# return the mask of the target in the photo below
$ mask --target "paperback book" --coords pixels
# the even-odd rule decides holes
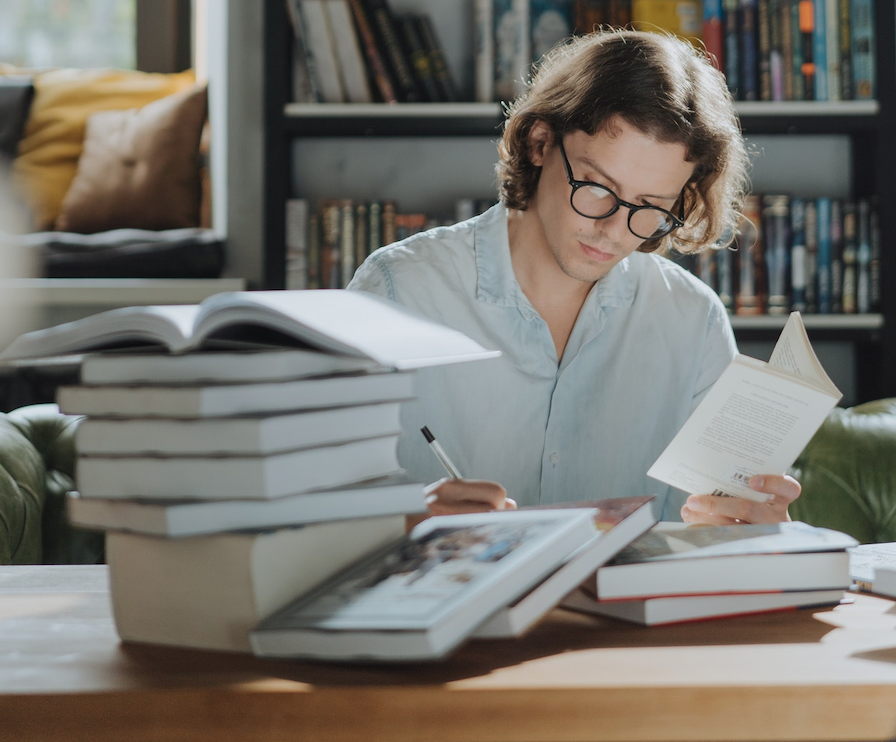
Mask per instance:
[[[328,408],[295,413],[200,419],[120,419],[89,417],[82,421],[75,431],[75,447],[79,455],[110,456],[116,455],[129,456],[149,455],[162,456],[259,456],[386,435],[400,434],[400,402],[381,403]]]
[[[661,596],[641,599],[605,601],[597,599],[593,592],[584,586],[564,598],[561,605],[565,608],[650,626],[799,608],[832,605],[839,603],[844,597],[844,589],[790,591],[674,596]]]
[[[594,513],[591,509],[560,508],[507,511],[432,517],[419,524],[410,533],[350,567],[345,572],[260,623],[251,633],[252,650],[259,656],[314,658],[341,661],[406,661],[444,658],[469,636],[495,610],[510,603],[533,586],[594,536]]]
[[[126,498],[138,497],[173,499],[270,499],[331,487],[354,483],[400,471],[397,455],[397,434],[262,456],[143,456],[79,456],[76,462],[75,478],[78,490],[83,497]]]
[[[857,544],[856,540],[847,534],[798,522],[720,526],[693,526],[681,523],[662,522],[624,548],[614,559],[596,571],[596,594],[600,600],[626,599],[716,593],[742,593],[790,590],[846,590],[850,585],[848,548]]]
[[[649,476],[691,494],[710,494],[736,496],[761,502],[766,496],[749,488],[749,479],[756,474],[785,473],[842,396],[824,370],[813,350],[798,312],[792,312],[767,363],[739,354],[722,374],[648,472]]]
[[[211,500],[83,497],[77,492],[67,493],[67,513],[72,524],[90,529],[124,531],[171,537],[180,537],[240,530],[274,528],[303,524],[387,515],[405,515],[424,511],[424,483],[408,481],[403,472],[354,484],[265,500]]]
[[[589,541],[569,556],[567,560],[537,585],[513,603],[498,610],[475,631],[476,638],[505,638],[521,636],[549,611],[557,605],[565,595],[574,590],[622,548],[649,529],[656,521],[652,508],[653,496],[608,499],[586,504],[595,508],[594,523],[596,532]]]

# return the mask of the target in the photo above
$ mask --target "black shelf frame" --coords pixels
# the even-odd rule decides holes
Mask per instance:
[[[321,104],[291,104],[291,31],[282,0],[264,0],[265,59],[264,64],[264,255],[262,288],[277,289],[285,287],[285,204],[292,191],[291,142],[296,137],[495,137],[499,134],[503,116],[500,104],[333,105]],[[896,203],[896,7],[892,0],[875,0],[877,101],[773,103],[738,103],[742,131],[747,135],[848,135],[850,139],[854,196],[873,197],[881,205]],[[808,330],[813,341],[846,340],[855,343],[858,358],[857,395],[860,401],[896,395],[896,250],[896,221],[880,219],[881,256],[881,323],[874,327],[844,327],[833,321],[828,327],[821,318]],[[741,326],[735,320],[735,332],[740,340],[774,340],[780,328]]]

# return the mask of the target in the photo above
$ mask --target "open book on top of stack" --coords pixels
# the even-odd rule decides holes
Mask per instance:
[[[855,539],[844,533],[797,522],[711,526],[661,522],[624,548],[611,560],[597,569],[595,578],[563,601],[565,607],[646,624],[658,624],[838,602],[851,584],[849,549],[857,544]]]

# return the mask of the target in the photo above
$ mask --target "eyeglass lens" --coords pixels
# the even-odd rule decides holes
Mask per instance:
[[[572,197],[572,205],[577,212],[586,217],[598,219],[607,217],[621,205],[617,196],[610,190],[597,185],[588,185],[575,188]],[[674,228],[675,224],[670,214],[658,208],[650,207],[643,207],[630,211],[628,225],[630,230],[637,236],[643,239],[650,239],[664,235]]]

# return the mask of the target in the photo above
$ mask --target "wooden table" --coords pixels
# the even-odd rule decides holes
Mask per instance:
[[[1,567],[0,572],[0,739],[12,742],[35,740],[237,740],[365,742],[371,741],[552,742],[595,740],[882,740],[896,737],[896,606],[890,601],[864,594],[838,608],[770,614],[657,628],[643,628],[557,611],[522,640],[472,641],[446,662],[421,665],[349,666],[261,660],[246,656],[119,643],[112,623],[104,567]]]

